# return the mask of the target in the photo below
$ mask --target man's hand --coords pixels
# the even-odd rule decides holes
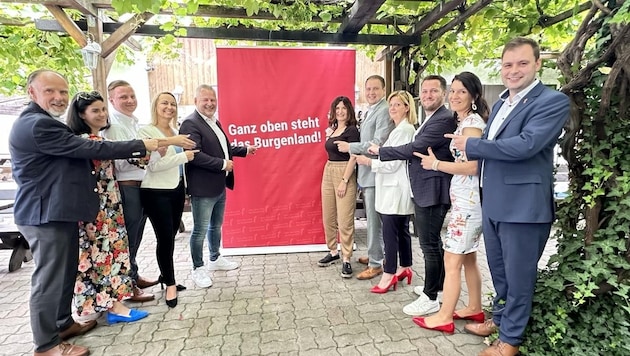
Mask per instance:
[[[345,141],[334,141],[333,143],[337,145],[338,151],[344,153],[348,153],[350,150],[350,143]]]
[[[248,144],[247,149],[247,155],[254,155],[256,152],[258,148],[259,147],[253,146],[249,146]]]
[[[356,158],[357,165],[358,164],[360,165],[371,166],[371,163],[372,159],[363,155],[354,155],[352,156]]]
[[[374,155],[378,155],[379,153],[380,146],[376,145],[377,144],[372,144],[368,149],[368,153]]]
[[[144,139],[141,141],[143,141],[145,148],[148,151],[154,151],[158,149],[158,139]]]
[[[157,150],[157,152],[161,155],[159,156],[164,157],[167,151],[168,147],[159,147]]]
[[[233,171],[233,167],[234,165],[232,160],[226,160],[226,164],[225,171],[227,172],[231,172]]]
[[[444,137],[452,140],[453,145],[459,150],[461,151],[465,151],[466,147],[466,143],[468,138],[468,136],[457,135],[453,134],[445,134]]]
[[[190,135],[175,135],[177,136],[170,137],[167,139],[168,145],[172,145],[179,146],[185,149],[191,149],[195,147],[196,143],[192,140],[188,139]]]

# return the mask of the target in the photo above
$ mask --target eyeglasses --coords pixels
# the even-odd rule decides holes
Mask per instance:
[[[101,94],[97,91],[92,91],[90,92],[79,92],[76,94],[76,98],[79,99],[88,101],[99,100],[103,100],[103,98]]]

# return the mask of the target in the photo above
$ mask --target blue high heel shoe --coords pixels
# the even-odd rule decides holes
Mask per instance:
[[[130,313],[129,316],[120,315],[109,312],[107,314],[107,321],[109,325],[122,322],[134,322],[143,318],[147,317],[149,313],[146,311],[134,309],[130,309]]]

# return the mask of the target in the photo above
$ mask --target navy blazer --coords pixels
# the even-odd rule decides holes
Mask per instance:
[[[133,157],[141,157],[146,155],[144,143],[140,140],[113,142],[89,140],[76,135],[63,123],[55,119],[35,103],[30,103],[15,122],[10,133],[9,146],[13,169],[13,176],[18,186],[14,209],[14,217],[16,225],[26,225],[35,226],[51,222],[63,222],[94,221],[99,210],[99,204],[97,184],[97,177],[90,159],[119,159]]]
[[[540,82],[521,100],[505,119],[492,141],[487,139],[488,131],[504,100],[500,100],[494,104],[488,124],[481,138],[468,138],[465,151],[470,160],[479,160],[483,198],[482,213],[492,220],[513,223],[550,223],[555,219],[553,191],[553,163],[554,147],[569,114],[569,101],[567,96],[555,90],[549,89]]]
[[[215,197],[221,194],[226,188],[233,189],[234,185],[234,175],[232,171],[227,174],[223,169],[224,161],[224,153],[221,147],[219,139],[215,133],[196,110],[183,121],[179,130],[180,134],[187,134],[191,140],[195,141],[196,145],[195,150],[200,150],[193,159],[186,164],[186,171],[187,191],[191,196],[208,197]],[[235,156],[245,157],[247,154],[247,148],[241,146],[231,145],[229,139],[222,128],[220,123],[216,121],[227,143],[229,156],[230,161]]]
[[[449,192],[452,175],[440,171],[426,170],[422,167],[420,158],[414,156],[412,152],[419,152],[427,155],[427,148],[431,147],[437,159],[443,161],[455,161],[449,149],[450,140],[444,137],[444,134],[453,133],[457,127],[457,123],[451,112],[442,105],[424,124],[411,143],[395,147],[380,147],[379,152],[379,157],[381,161],[400,160],[408,160],[408,171],[415,204],[421,207],[426,207],[441,204],[450,204]]]

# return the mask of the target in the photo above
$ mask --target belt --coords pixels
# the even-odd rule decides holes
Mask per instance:
[[[123,181],[118,181],[119,186],[120,185],[127,186],[131,186],[140,187],[141,185],[141,181],[130,180],[127,180]]]

